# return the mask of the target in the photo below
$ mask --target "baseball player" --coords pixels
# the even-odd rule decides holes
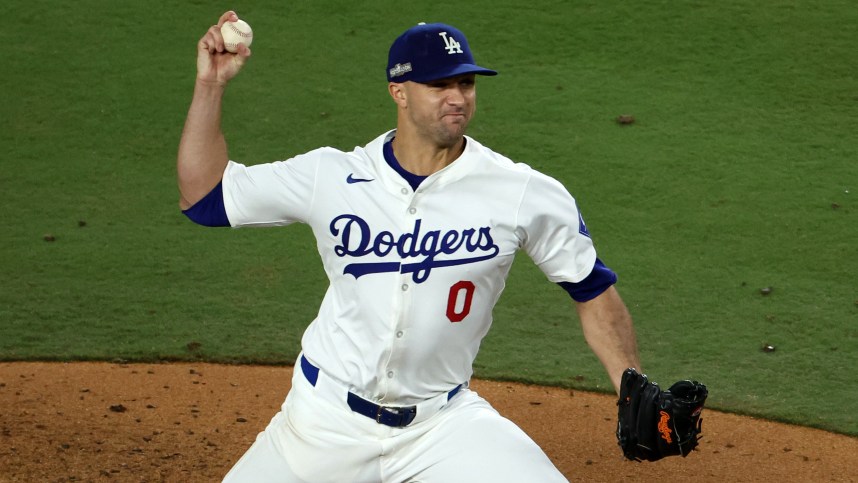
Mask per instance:
[[[468,387],[479,345],[491,326],[492,310],[501,293],[516,251],[522,248],[553,283],[559,284],[575,301],[586,339],[605,367],[616,389],[625,368],[639,366],[632,321],[614,286],[617,276],[599,260],[574,199],[558,181],[494,152],[464,133],[475,111],[477,76],[494,76],[496,72],[476,64],[464,33],[447,24],[420,24],[404,32],[391,45],[387,66],[388,90],[397,113],[396,128],[349,152],[324,147],[284,161],[248,166],[229,160],[220,122],[224,88],[248,61],[251,51],[242,45],[234,55],[225,51],[219,27],[237,14],[227,11],[199,42],[196,84],[177,158],[181,208],[190,219],[205,226],[284,226],[301,221],[312,228],[330,284],[317,315],[304,333],[291,388],[278,414],[226,476],[227,482],[541,482],[566,481],[544,453],[524,432]]]

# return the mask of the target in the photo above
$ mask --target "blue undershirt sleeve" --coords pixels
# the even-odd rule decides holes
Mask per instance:
[[[617,282],[618,277],[610,268],[606,267],[602,261],[597,258],[592,271],[585,279],[578,283],[564,282],[559,282],[558,285],[565,289],[576,302],[585,302],[595,298]]]
[[[210,227],[227,227],[231,226],[225,210],[222,187],[222,182],[219,182],[205,197],[186,210],[182,211],[189,219],[198,224]]]

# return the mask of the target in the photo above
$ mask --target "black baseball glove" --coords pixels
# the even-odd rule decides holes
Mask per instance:
[[[647,377],[630,368],[625,371],[622,378],[618,403],[618,423],[616,436],[626,458],[638,461],[644,460],[655,461],[667,456],[678,455],[686,456],[697,446],[702,422],[701,415],[708,392],[706,386],[695,381],[685,380],[677,382],[667,390],[663,390],[655,383],[648,381]]]

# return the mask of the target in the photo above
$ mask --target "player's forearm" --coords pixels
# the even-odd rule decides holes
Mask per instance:
[[[630,367],[640,368],[636,337],[631,316],[615,288],[613,286],[599,296],[592,300],[578,304],[577,308],[581,322],[583,332],[588,344],[604,366],[615,388],[619,393],[619,386],[623,371]]]
[[[225,139],[220,127],[222,100],[225,86],[198,81],[196,83],[193,97],[179,145],[177,164],[177,175],[180,194],[180,207],[185,210],[204,197],[221,180],[229,159]]]

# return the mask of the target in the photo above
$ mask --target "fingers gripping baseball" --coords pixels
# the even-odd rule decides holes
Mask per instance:
[[[218,23],[210,27],[198,43],[197,72],[197,77],[199,81],[224,85],[237,75],[252,53],[244,43],[238,43],[234,53],[229,51],[221,31],[222,26],[228,22],[236,22],[240,19],[234,11],[228,11],[219,18]]]

